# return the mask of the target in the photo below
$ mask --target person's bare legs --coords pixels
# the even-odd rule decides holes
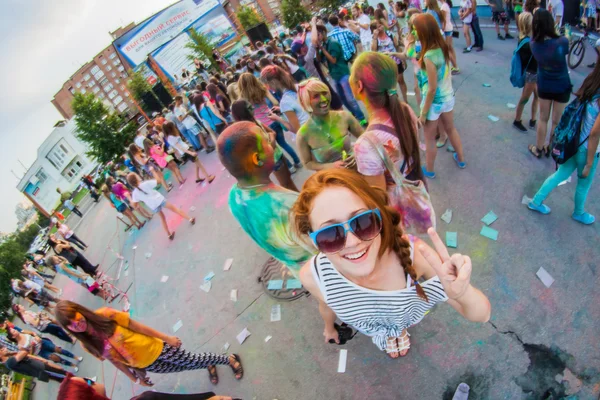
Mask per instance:
[[[181,174],[181,173],[177,165],[174,161],[170,161],[167,165],[167,166],[173,173],[175,177],[179,184],[183,184],[185,181]]]
[[[135,210],[139,212],[144,218],[150,219],[154,216],[146,210],[141,204],[137,203],[138,204],[133,206]]]
[[[164,214],[162,210],[158,212],[158,213],[160,217],[162,225],[168,236],[171,237],[171,233],[169,230],[165,215]],[[167,207],[166,205],[165,207]]]
[[[168,191],[169,189],[169,187],[161,171],[158,171],[153,168],[152,167],[151,172],[154,178],[158,182]]]
[[[539,99],[537,91],[537,84],[533,82],[533,96],[534,96],[532,104],[531,113],[531,118],[532,122],[537,120],[537,116],[539,103]]]
[[[60,293],[60,289],[52,284],[46,283],[44,285],[44,288],[54,292],[56,293]]]
[[[407,85],[404,78],[403,74],[398,74],[398,80],[397,80],[400,87],[400,88],[404,102],[408,104]]]
[[[438,120],[432,121],[427,120],[424,127],[424,131],[426,150],[426,168],[427,172],[434,173],[434,166],[437,153],[436,138],[437,132]]]
[[[505,34],[508,35],[509,33],[509,22],[506,22],[504,26]]]
[[[466,43],[466,47],[470,49],[471,45],[470,29],[468,24],[463,24],[463,31]]]
[[[465,162],[463,151],[462,144],[459,133],[455,127],[453,119],[453,111],[449,111],[441,114],[440,119],[440,123],[442,124],[452,146],[457,154],[458,160],[460,162]]]
[[[553,140],[554,134],[556,128],[559,123],[565,108],[568,103],[562,103],[554,101],[552,107],[552,122],[550,134],[547,142],[549,146],[551,145]]]
[[[171,203],[167,202],[166,203],[164,207],[172,211],[186,219],[191,222],[193,221],[191,220],[196,220],[187,214],[182,210],[176,206]],[[165,215],[160,215],[163,216]]]
[[[539,118],[537,123],[536,138],[536,144],[535,146],[538,152],[542,152],[545,141],[547,135],[548,121],[550,117],[551,110],[552,104],[552,100],[539,99],[539,109],[540,113]]]
[[[197,136],[201,144],[206,151],[208,151],[208,149],[212,146],[209,146],[206,139],[202,133],[201,132],[197,134]]]
[[[278,181],[281,186],[290,190],[297,192],[299,191],[294,182],[291,175],[286,163],[282,158],[280,162],[282,165],[278,170],[274,172],[274,174]]]
[[[122,213],[129,219],[129,220],[131,223],[136,225],[136,227],[141,228],[142,224],[132,211],[133,210],[127,209]]]
[[[522,93],[516,108],[515,121],[521,121],[524,108],[535,88],[535,83],[526,83],[523,88]]]
[[[196,168],[196,173],[197,181],[200,181],[201,178],[199,174],[200,169],[202,172],[206,177],[209,181],[209,184],[213,179],[214,181],[214,177],[213,175],[209,175],[203,165],[197,157],[196,158],[195,162]]]
[[[445,37],[445,40],[448,46],[450,61],[453,67],[458,69],[456,54],[453,44],[453,38],[451,35]]]

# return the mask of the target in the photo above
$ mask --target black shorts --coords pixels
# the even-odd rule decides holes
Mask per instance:
[[[403,74],[405,72],[406,68],[404,64],[404,62],[399,62],[401,63],[397,64],[398,72],[398,74]]]
[[[504,11],[493,11],[492,16],[492,21],[500,25],[504,25],[508,23],[509,19],[506,12]]]
[[[571,89],[568,90],[562,93],[552,93],[542,92],[538,90],[538,95],[540,99],[549,100],[555,101],[561,103],[568,103],[570,99],[571,93]]]

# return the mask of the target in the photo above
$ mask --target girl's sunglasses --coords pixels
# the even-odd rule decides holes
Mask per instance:
[[[358,238],[363,241],[368,241],[372,240],[380,233],[382,226],[381,214],[379,209],[372,209],[361,213],[344,222],[327,226],[309,234],[309,236],[317,248],[324,253],[336,253],[342,250],[345,246],[348,231],[350,231]]]

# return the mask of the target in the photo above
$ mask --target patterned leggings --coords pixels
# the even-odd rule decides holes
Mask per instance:
[[[219,365],[230,365],[229,355],[220,355],[212,353],[202,353],[198,354],[189,352],[181,348],[177,348],[165,343],[163,349],[159,357],[149,366],[144,369],[148,372],[161,373],[171,373],[185,371],[189,370],[204,369],[210,366]]]

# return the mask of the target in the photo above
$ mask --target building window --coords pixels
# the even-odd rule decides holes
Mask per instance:
[[[74,95],[75,93],[74,89],[75,88],[71,87],[68,89],[70,93]]]
[[[99,85],[103,86],[108,84],[109,82],[107,78],[106,77],[102,79],[99,83]]]
[[[87,81],[89,80],[91,76],[89,75],[91,74],[86,73],[84,76],[84,80]]]
[[[121,82],[120,79],[115,79],[115,83],[118,84]]]
[[[107,66],[106,67],[106,71],[111,71],[112,69],[113,68],[109,65]]]
[[[38,180],[38,185],[41,184],[43,184],[47,179],[48,178],[46,174],[43,169],[41,169],[35,174],[35,178],[39,179]]]
[[[118,67],[118,71],[123,72],[125,69],[122,65]]]
[[[113,71],[111,74],[112,78],[116,78],[117,74]]]
[[[94,74],[94,78],[97,80],[99,80],[104,76],[104,72],[102,70],[98,71],[98,72]]]
[[[113,66],[118,66],[120,65],[120,61],[118,60],[116,60],[113,62]]]
[[[77,156],[75,160],[62,172],[62,176],[66,178],[69,181],[71,181],[78,176],[81,172],[84,165],[83,161]]]
[[[103,90],[108,93],[109,92],[113,89],[113,85],[109,83],[108,85],[107,83],[107,85],[103,87]]]
[[[100,72],[100,70],[99,66],[96,65],[90,70],[91,74],[95,75],[99,70]]]
[[[97,96],[101,99],[105,99],[105,94],[103,93],[101,93]]]
[[[111,99],[111,100],[117,96],[118,94],[119,93],[115,90],[111,91],[108,95],[109,99]]]
[[[113,104],[116,106],[120,104],[123,100],[124,99],[120,96],[118,96],[113,100]]]
[[[96,82],[93,80],[92,79],[88,85],[88,87],[92,87],[96,85]]]
[[[117,56],[116,53],[115,54],[114,52],[110,54],[109,58],[112,59],[113,59]]]
[[[101,63],[104,65],[106,65],[108,61],[106,59],[102,59]]]
[[[69,155],[74,153],[74,151],[63,138],[50,150],[46,157],[50,162],[53,166],[62,171],[62,168],[66,163],[68,161]]]
[[[81,88],[80,91],[81,94],[85,94],[86,92],[85,88]]]
[[[129,97],[129,95],[130,95],[128,91],[125,91],[124,95],[126,96],[124,97]]]
[[[121,102],[123,103],[119,104],[118,108],[117,108],[119,112],[121,112],[125,111],[128,107],[126,103],[125,102]]]
[[[94,86],[93,93],[96,94],[100,91],[100,89],[97,85],[95,88]]]
[[[78,88],[78,89],[82,87],[80,86],[82,86],[80,82],[77,82],[76,84],[76,88]]]

